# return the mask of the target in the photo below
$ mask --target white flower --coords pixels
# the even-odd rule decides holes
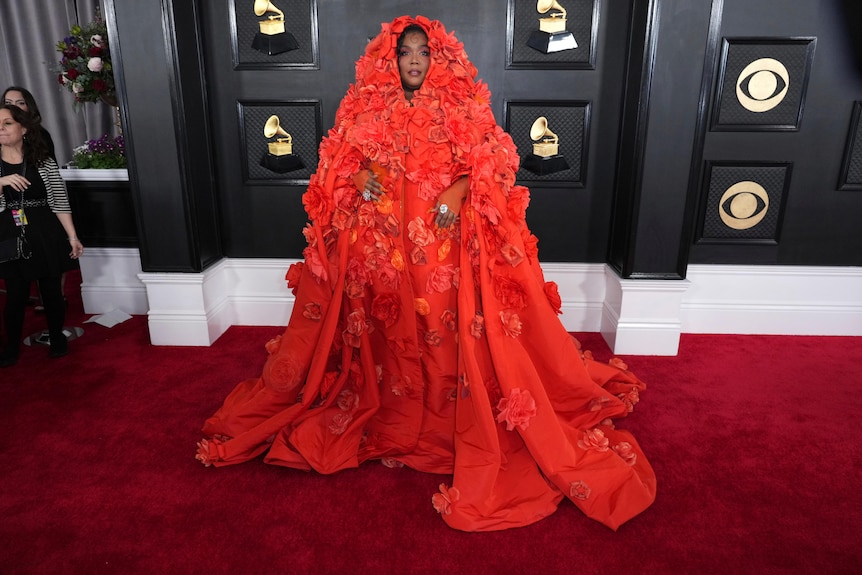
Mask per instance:
[[[93,72],[100,72],[103,67],[103,63],[101,58],[97,57],[92,57],[94,58],[90,58],[87,64],[88,69]]]
[[[84,88],[80,83],[76,82],[72,84],[72,91],[77,94],[78,93],[84,92]]]
[[[101,35],[98,34],[90,36],[90,40],[91,44],[96,47],[104,47],[104,41]]]

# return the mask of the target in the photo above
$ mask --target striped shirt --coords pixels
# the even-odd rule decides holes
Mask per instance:
[[[65,182],[59,173],[59,168],[55,160],[48,158],[38,169],[39,175],[46,187],[48,205],[54,213],[72,213]],[[5,194],[0,193],[0,213],[6,209]]]

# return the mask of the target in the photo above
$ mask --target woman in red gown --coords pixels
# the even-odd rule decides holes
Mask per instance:
[[[303,263],[293,264],[286,278],[297,299],[286,332],[266,344],[269,355],[261,376],[240,383],[206,424],[196,458],[209,467],[241,463],[265,453],[265,462],[328,474],[376,459],[386,465],[454,476],[430,501],[450,526],[467,531],[497,530],[530,524],[553,513],[562,499],[567,497],[586,514],[614,529],[649,506],[655,497],[655,474],[633,437],[612,423],[632,410],[644,385],[618,359],[605,366],[584,355],[558,319],[560,300],[555,283],[545,282],[538,260],[537,241],[525,224],[529,190],[514,183],[519,161],[513,141],[493,120],[488,87],[479,80],[461,45],[438,21],[403,16],[385,25],[356,64],[356,80],[340,104],[334,127],[320,145],[320,163],[302,199],[309,217]]]

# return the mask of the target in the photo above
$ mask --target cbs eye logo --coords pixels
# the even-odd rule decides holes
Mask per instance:
[[[754,61],[747,65],[739,74],[736,84],[736,93],[738,101],[743,107],[752,112],[765,112],[774,108],[780,104],[786,96],[789,85],[789,75],[784,65],[780,62],[771,58],[763,58]]]
[[[737,230],[746,230],[752,228],[762,221],[766,215],[769,208],[769,196],[765,189],[758,183],[751,181],[742,181],[733,185],[726,190],[719,201],[718,206],[719,215],[723,223],[730,228]]]

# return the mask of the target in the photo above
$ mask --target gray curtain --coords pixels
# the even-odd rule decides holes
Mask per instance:
[[[11,85],[21,86],[32,92],[41,112],[44,127],[50,132],[55,144],[58,163],[62,165],[71,159],[72,149],[90,139],[97,139],[105,134],[119,134],[117,111],[113,108],[101,103],[94,104],[88,103],[75,110],[71,93],[59,85],[57,80],[60,55],[55,48],[56,43],[67,35],[73,24],[85,25],[94,19],[96,7],[100,7],[103,18],[105,13],[99,0],[29,0],[25,2],[0,2],[0,46],[4,47],[0,56],[0,91]]]

